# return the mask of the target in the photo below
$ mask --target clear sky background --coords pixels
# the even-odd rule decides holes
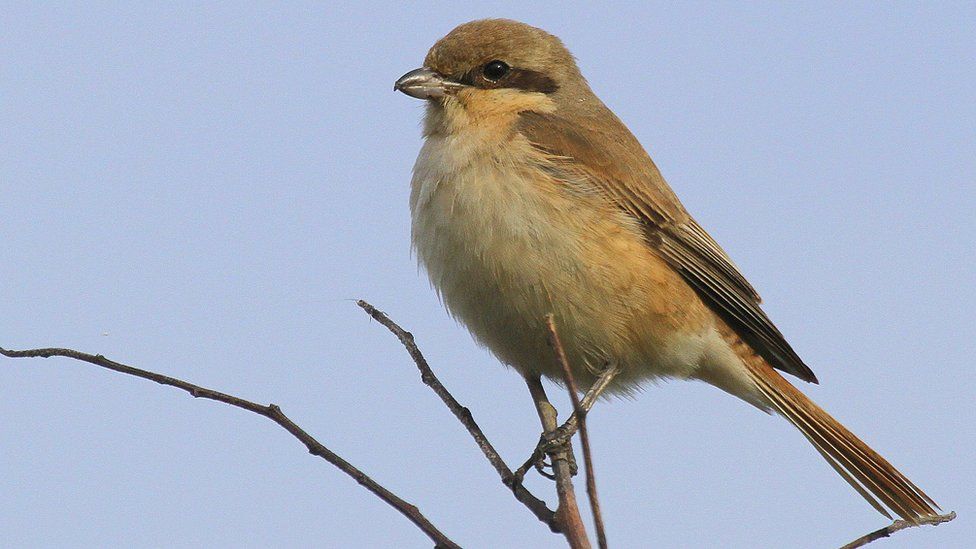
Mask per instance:
[[[976,3],[639,3],[611,8],[564,4],[426,2],[362,4],[348,9],[324,3],[179,5],[135,4],[62,5],[6,2],[0,16],[0,347],[64,346],[95,353],[262,402],[275,402],[322,442],[413,503],[460,544],[472,547],[561,547],[563,543],[513,500],[462,428],[424,385],[397,340],[354,306],[365,297],[412,332],[442,380],[471,411],[512,466],[523,461],[540,431],[525,387],[446,315],[410,253],[407,196],[411,167],[420,144],[421,102],[391,91],[393,80],[419,65],[431,43],[462,22],[491,15],[521,19],[563,37],[594,89],[643,142],[690,211],[721,242],[765,298],[766,309],[823,382],[804,389],[960,518],[950,526],[900,533],[883,547],[971,547],[976,529],[976,328],[976,244]],[[405,519],[262,417],[67,359],[1,361],[0,369],[0,546],[291,547],[426,547],[431,543]],[[702,384],[674,382],[649,388],[635,399],[603,402],[591,416],[591,433],[610,542],[617,547],[836,547],[885,523],[788,424]],[[550,483],[533,478],[529,487],[554,503]]]

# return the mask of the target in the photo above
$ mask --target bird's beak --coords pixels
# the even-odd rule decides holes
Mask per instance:
[[[425,67],[413,70],[400,77],[394,84],[394,90],[419,99],[430,99],[443,97],[460,89],[463,85],[448,79],[431,69]]]

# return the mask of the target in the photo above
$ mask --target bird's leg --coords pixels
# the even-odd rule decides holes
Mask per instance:
[[[620,366],[615,363],[608,363],[598,379],[589,389],[581,400],[581,407],[584,414],[588,413],[596,401],[608,387],[616,376],[620,371]]]
[[[546,454],[544,450],[546,443],[545,435],[542,435],[539,442],[528,459],[513,473],[514,482],[513,486],[521,485],[523,479],[529,468],[533,467],[543,476],[551,480],[555,479],[554,475],[546,471],[545,467],[552,467],[544,461]]]
[[[615,364],[608,364],[597,380],[588,390],[580,402],[580,413],[587,414],[601,394],[605,391],[620,370],[619,366]],[[547,452],[546,445],[558,446],[566,443],[576,434],[578,427],[577,411],[574,411],[567,420],[550,435],[544,435],[541,444],[543,453]]]
[[[554,455],[566,448],[578,429],[578,418],[575,410],[564,423],[551,431],[545,428],[539,442],[530,457],[514,473],[517,484],[521,482],[530,467],[535,467],[538,472],[551,480],[555,476],[546,472],[543,467],[550,467],[544,460],[546,455]],[[608,364],[597,380],[589,389],[581,400],[581,413],[586,414],[620,371],[619,366],[615,364]],[[551,415],[555,426],[556,412],[547,398],[538,377],[532,379],[527,377],[526,381],[528,385],[541,420],[546,424],[543,414]],[[575,475],[578,469],[570,449],[568,453],[568,461],[570,465],[572,474]],[[538,387],[534,390],[533,383],[538,383]]]

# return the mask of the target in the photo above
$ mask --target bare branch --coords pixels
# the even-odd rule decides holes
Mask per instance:
[[[516,499],[528,508],[539,520],[548,525],[553,532],[559,532],[559,523],[554,512],[541,499],[537,498],[521,484],[521,476],[517,477],[503,460],[475,421],[469,409],[461,405],[443,385],[433,372],[415,342],[411,333],[405,330],[383,313],[364,300],[358,300],[357,303],[363,310],[397,337],[406,349],[420,371],[422,380],[427,385],[438,395],[448,408],[464,426],[475,441],[485,456],[501,477],[503,484],[511,489]]]
[[[459,546],[436,528],[419,510],[416,506],[400,498],[379,484],[367,475],[326,447],[287,417],[276,404],[263,405],[211,389],[203,387],[178,379],[113,361],[101,355],[94,355],[64,348],[43,348],[17,351],[0,348],[0,354],[12,358],[48,358],[58,356],[82,361],[121,373],[145,379],[186,391],[194,397],[217,401],[261,415],[271,420],[286,430],[306,446],[310,453],[327,461],[352,478],[358,483],[403,514],[441,548],[459,548]]]
[[[423,382],[432,388],[469,432],[516,498],[553,531],[564,534],[572,549],[586,549],[590,547],[579,511],[572,482],[570,440],[578,428],[581,438],[587,477],[587,487],[601,549],[607,546],[600,506],[596,494],[596,485],[585,418],[588,411],[619,370],[612,366],[607,368],[582,399],[551,316],[547,318],[550,340],[564,374],[575,410],[565,423],[557,427],[557,416],[538,377],[525,378],[544,429],[543,439],[533,456],[518,472],[512,473],[474,420],[469,410],[459,404],[435,376],[414,341],[413,336],[367,302],[360,300],[357,304],[399,338],[421,372]],[[287,417],[276,404],[263,405],[178,379],[113,361],[101,355],[94,355],[66,348],[45,348],[22,350],[0,349],[0,355],[12,358],[37,358],[66,357],[180,389],[194,397],[217,401],[261,415],[273,421],[305,445],[309,452],[329,462],[405,516],[430,538],[438,548],[455,548],[460,547],[436,528],[414,505],[401,499],[326,447]],[[531,465],[541,459],[543,452],[549,452],[556,481],[560,504],[555,513],[521,485],[521,478]],[[840,549],[856,549],[910,527],[924,525],[938,525],[956,518],[955,512],[920,520],[918,524],[898,519],[888,526],[865,535],[845,545]]]
[[[930,525],[935,526],[952,520],[956,518],[956,512],[952,512],[942,515],[938,515],[920,520],[917,524],[903,520],[897,520],[888,526],[872,532],[861,537],[841,547],[840,549],[855,549],[866,545],[874,541],[887,537],[896,532],[907,528],[924,525]]]
[[[607,549],[608,547],[600,503],[598,497],[595,475],[586,422],[588,410],[584,410],[579,395],[579,388],[568,362],[564,348],[558,334],[554,321],[553,315],[549,314],[546,319],[549,336],[549,341],[556,354],[557,361],[562,369],[566,384],[574,409],[574,413],[577,418],[584,462],[587,491],[600,549]]]
[[[555,479],[559,505],[556,514],[561,526],[562,531],[572,549],[591,549],[579,511],[572,480],[572,469],[570,462],[572,451],[569,440],[558,446],[550,446],[549,454]],[[544,437],[553,434],[557,427],[557,412],[548,399],[539,376],[525,377],[543,428]]]

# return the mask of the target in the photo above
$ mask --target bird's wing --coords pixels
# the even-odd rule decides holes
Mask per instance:
[[[717,243],[690,217],[639,143],[620,121],[603,105],[595,105],[572,122],[554,113],[522,113],[518,129],[535,147],[544,152],[567,180],[583,180],[620,208],[640,221],[645,228],[648,243],[693,287],[702,299],[734,329],[741,338],[774,367],[806,381],[817,382],[813,372],[800,358],[760,307],[760,297]]]

